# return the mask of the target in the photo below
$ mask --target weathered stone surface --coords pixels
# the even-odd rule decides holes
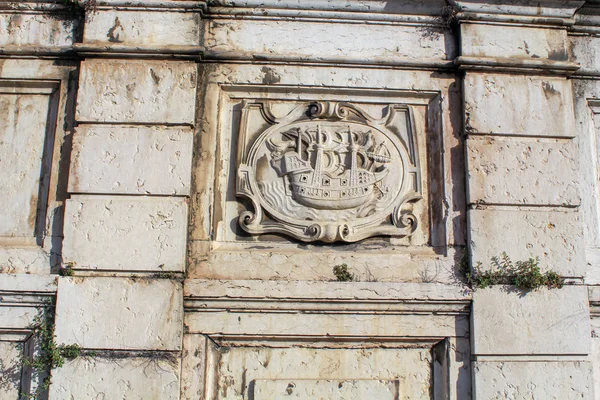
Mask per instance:
[[[597,360],[600,360],[600,319],[595,315],[591,317],[591,325],[592,347],[591,356],[593,371],[594,391],[596,394],[600,394],[600,362]],[[597,301],[599,300],[598,296],[593,296],[590,292],[590,301]]]
[[[394,400],[398,398],[399,394],[398,381],[390,380],[357,380],[323,379],[319,380],[303,379],[285,379],[263,380],[254,380],[253,395],[256,400],[268,400],[288,398],[295,399],[307,399],[326,398],[330,400],[357,399],[373,398],[380,400]]]
[[[21,292],[52,293],[56,291],[57,285],[57,275],[15,274],[1,273],[0,276],[0,291]]]
[[[590,399],[594,398],[594,392],[592,376],[592,363],[583,361],[569,362],[486,362],[474,362],[474,374],[475,378],[474,391],[475,399],[548,399],[563,400]]]
[[[467,141],[468,187],[468,203],[535,205],[564,205],[575,206],[580,204],[577,153],[577,146],[573,141],[503,138],[491,138],[471,138]],[[507,180],[508,176],[515,177]]]
[[[86,24],[84,35],[84,43],[99,42],[119,43],[125,45],[137,45],[145,47],[173,45],[198,45],[200,29],[199,25],[200,21],[199,13],[171,12],[164,10],[158,12],[113,10],[104,10],[94,15]]]
[[[185,323],[190,332],[211,335],[241,335],[269,336],[276,335],[293,335],[306,338],[310,340],[331,336],[353,337],[360,339],[378,337],[424,337],[433,336],[438,337],[467,336],[469,331],[468,322],[468,316],[444,315],[433,315],[429,313],[405,313],[398,315],[372,312],[353,315],[346,313],[314,314],[307,314],[300,317],[294,313],[266,313],[262,310],[243,313],[224,311],[198,312],[188,313],[185,317]]]
[[[504,17],[512,17],[516,20],[522,17],[524,21],[528,21],[527,17],[535,17],[540,18],[544,17],[563,18],[571,18],[578,8],[583,5],[584,0],[562,0],[558,3],[551,1],[544,1],[535,3],[527,2],[506,2],[495,0],[484,1],[474,0],[453,0],[452,4],[456,4],[461,11],[472,13],[485,13],[498,14]]]
[[[76,268],[140,271],[183,271],[185,259],[187,216],[187,202],[180,198],[170,198],[90,196],[73,196],[67,203],[65,219],[65,236],[63,254],[65,262],[72,262]]]
[[[140,350],[180,350],[182,330],[182,289],[180,283],[164,279],[155,280],[139,279],[93,277],[95,278],[63,278],[59,280],[56,314],[56,335],[58,343],[77,344],[84,348],[95,349]]]
[[[499,75],[470,73],[465,77],[464,86],[466,125],[464,129],[468,132],[502,134],[575,137],[575,125],[573,111],[572,90],[569,81],[564,79],[547,77]]]
[[[333,380],[337,381],[358,380],[363,382],[357,386],[369,386],[372,391],[367,397],[351,396],[341,398],[348,399],[388,399],[384,397],[370,397],[375,393],[384,394],[378,390],[386,391],[387,386],[382,383],[378,385],[377,381],[398,381],[399,396],[390,398],[413,399],[430,399],[431,381],[431,349],[385,349],[381,348],[343,349],[274,348],[229,347],[227,352],[221,352],[217,372],[220,397],[226,399],[237,399],[248,398],[251,392],[258,399],[284,399],[288,396],[275,396],[267,391],[270,385],[264,381],[276,379],[287,380],[296,384],[289,395],[293,399],[303,387],[311,384],[306,380]],[[325,395],[326,388],[322,388],[321,396],[328,399],[338,399],[339,397]],[[284,395],[287,391],[287,381],[284,387]],[[259,393],[267,397],[258,397]],[[298,397],[306,399],[315,397]],[[339,389],[339,383],[335,387]]]
[[[600,38],[596,36],[591,36],[583,35],[581,36],[569,36],[569,39],[574,59],[581,64],[581,72],[600,74]]]
[[[561,289],[544,289],[522,293],[509,286],[494,286],[489,288],[477,290],[473,293],[472,326],[472,353],[478,355],[568,355],[577,354],[586,355],[590,350],[590,326],[587,288],[583,286],[566,286]]]
[[[189,129],[176,128],[82,125],[78,129],[74,138],[71,169],[69,180],[69,191],[80,193],[156,194],[188,195],[190,188],[193,132]]]
[[[473,265],[480,263],[483,270],[487,270],[493,268],[493,257],[499,257],[505,252],[512,261],[516,261],[539,257],[541,270],[552,269],[563,276],[576,277],[584,277],[586,270],[582,223],[580,213],[574,210],[556,211],[533,209],[495,209],[473,209],[468,211],[468,218],[471,231],[470,253]]]
[[[106,359],[101,356],[89,357],[82,357],[66,362],[64,366],[53,371],[52,384],[50,390],[50,400],[71,399],[128,399],[161,400],[179,400],[179,363],[175,360],[169,360],[158,358],[150,358],[138,357],[134,356],[128,358],[112,359]]]
[[[357,62],[444,62],[455,58],[456,45],[452,36],[447,32],[433,28],[428,31],[420,30],[415,27],[398,25],[369,25],[340,23],[330,24],[302,21],[288,21],[285,25],[277,21],[259,20],[218,19],[208,21],[204,34],[207,53],[220,56],[251,57],[273,57],[303,59],[329,60],[333,59]],[[277,83],[276,80],[264,83]],[[297,40],[302,37],[307,40]]]
[[[196,64],[188,62],[158,61],[86,60],[82,65],[78,98],[77,117],[78,121],[160,123],[194,124],[195,116],[196,76]]]
[[[17,93],[0,93],[0,159],[2,159],[2,178],[0,182],[0,202],[3,206],[0,216],[0,236],[33,236],[36,226],[40,188],[40,179],[43,167],[42,163],[47,127],[49,100],[48,94],[42,95],[31,90],[27,92],[20,92],[16,87]]]
[[[64,18],[60,19],[46,13],[23,13],[19,14],[9,13],[0,13],[0,46],[67,46],[72,44],[75,40],[75,36],[77,25],[76,19]]]
[[[0,273],[17,274],[45,274],[49,272],[51,265],[50,255],[40,248],[32,247],[20,248],[16,247],[12,248],[8,247],[0,247]]]
[[[0,341],[0,400],[14,400],[20,398],[21,388],[21,379],[23,352],[23,343],[8,341]]]
[[[189,297],[198,296],[216,298],[245,298],[282,299],[286,298],[301,299],[369,300],[401,299],[410,300],[443,300],[450,301],[461,300],[466,301],[470,300],[470,294],[459,286],[430,283],[421,283],[417,284],[407,283],[361,282],[354,282],[350,284],[346,282],[325,282],[295,281],[291,284],[283,281],[270,281],[252,280],[230,281],[187,279],[184,286],[184,296]]]
[[[192,243],[195,257],[188,269],[188,277],[193,278],[222,279],[246,279],[331,281],[336,279],[332,269],[337,265],[347,264],[348,270],[361,281],[428,283],[434,282],[454,285],[459,279],[455,264],[463,257],[461,252],[449,252],[448,257],[439,257],[431,252],[406,254],[406,247],[375,244],[367,249],[354,245],[332,252],[330,248],[321,246],[282,246],[275,247],[275,243],[265,243],[243,247],[229,247],[223,246],[217,249],[200,249],[199,243]],[[255,269],[254,265],[262,265]]]
[[[521,27],[515,26],[508,29],[503,25],[461,23],[460,27],[461,33],[461,56],[476,56],[506,58],[531,59],[539,60],[543,59],[555,61],[564,61],[568,60],[567,47],[567,29],[545,29],[530,27]]]

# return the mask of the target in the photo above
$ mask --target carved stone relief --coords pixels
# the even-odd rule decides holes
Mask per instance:
[[[338,102],[301,103],[283,118],[275,118],[268,102],[246,102],[243,107],[236,194],[251,201],[253,209],[241,213],[238,220],[241,227],[250,234],[280,233],[306,242],[319,241],[330,243],[338,241],[355,242],[372,236],[383,235],[401,237],[412,235],[418,223],[417,218],[412,212],[412,205],[422,199],[421,178],[416,140],[409,107],[393,104],[381,107],[382,118],[372,117],[367,111],[355,104]],[[245,136],[248,111],[258,107],[267,126],[250,144]]]

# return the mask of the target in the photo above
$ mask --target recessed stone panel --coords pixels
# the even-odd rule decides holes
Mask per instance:
[[[49,117],[51,94],[55,88],[51,87],[30,88],[15,81],[12,85],[0,85],[0,159],[2,163],[2,175],[0,179],[0,237],[26,237],[33,238],[38,224],[38,217],[44,218],[46,188],[40,188],[41,183],[47,185],[43,178],[49,175],[48,154],[45,150],[48,139],[51,149],[54,130],[52,126],[46,126],[54,120]],[[45,222],[39,221],[43,227]]]
[[[541,270],[552,269],[563,276],[576,277],[584,277],[586,269],[581,214],[575,210],[553,211],[534,209],[498,209],[473,209],[468,211],[471,243],[470,253],[473,265],[480,263],[483,270],[487,270],[493,267],[493,257],[499,257],[505,252],[513,262],[539,257]]]
[[[589,399],[594,398],[594,392],[592,374],[592,366],[590,362],[582,361],[566,362],[475,362],[473,371],[476,381],[474,388],[474,397],[478,399],[529,399],[562,400]]]
[[[68,191],[80,193],[152,194],[189,195],[191,175],[192,143],[192,130],[188,128],[111,126],[97,125],[82,125],[77,129],[74,139]]]
[[[470,132],[500,134],[575,137],[572,91],[570,83],[566,79],[518,75],[519,76],[470,73],[464,79],[465,113],[465,131]]]
[[[344,380],[326,379],[318,380],[296,379],[279,379],[275,380],[254,380],[253,391],[254,399],[259,400],[292,399],[310,399],[325,398],[329,400],[362,399],[393,400],[397,400],[399,395],[399,381],[395,380]]]
[[[160,61],[87,60],[82,63],[78,95],[77,120],[82,121],[120,123],[118,122],[132,123],[193,124],[195,116],[197,65],[191,62]]]
[[[183,304],[181,283],[166,279],[150,280],[145,279],[103,278],[64,278],[59,281],[56,311],[56,335],[58,343],[67,344],[77,344],[86,349],[143,350],[181,350],[181,342]]]
[[[468,186],[467,201],[472,204],[547,205],[574,206],[580,205],[577,144],[572,141],[549,139],[489,138],[472,137],[467,142],[467,165],[468,169],[467,182]]]
[[[473,292],[472,325],[472,352],[476,355],[587,355],[590,350],[590,325],[587,286],[565,286],[560,289],[539,289],[535,291],[522,292],[510,286],[494,286]]]
[[[429,400],[433,382],[432,369],[432,354],[429,348],[396,349],[392,348],[331,349],[322,348],[314,349],[298,347],[284,348],[252,347],[227,347],[219,349],[219,361],[215,372],[218,388],[217,398],[222,399],[241,400],[247,398],[253,398],[257,400],[310,399],[361,399],[394,400],[398,399]]]
[[[65,218],[65,236],[63,254],[65,262],[73,263],[73,268],[137,271],[184,271],[187,228],[187,201],[182,198],[162,198],[115,196],[73,196],[67,203]]]
[[[98,398],[111,399],[179,400],[179,362],[174,359],[134,357],[115,359],[106,359],[99,356],[93,357],[81,357],[73,360],[69,360],[60,368],[53,370],[50,391],[50,399],[94,399]]]

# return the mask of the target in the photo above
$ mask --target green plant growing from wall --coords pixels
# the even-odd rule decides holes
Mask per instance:
[[[22,362],[40,375],[46,373],[48,374],[34,393],[26,394],[21,395],[28,399],[37,399],[41,394],[49,389],[51,382],[52,374],[52,370],[62,367],[67,359],[73,359],[80,356],[82,351],[81,347],[77,344],[65,345],[57,345],[56,338],[54,332],[54,308],[53,304],[41,311],[33,320],[32,329],[34,338],[34,342],[39,348],[33,358],[24,358]]]
[[[539,264],[539,257],[513,262],[504,251],[500,257],[492,257],[492,269],[482,270],[482,263],[480,262],[474,267],[473,271],[469,270],[468,264],[465,260],[461,264],[461,268],[465,274],[468,284],[475,289],[483,289],[498,284],[513,285],[520,290],[536,290],[542,287],[555,288],[560,288],[564,285],[564,280],[559,274],[552,270],[542,273]]]
[[[353,274],[349,272],[347,264],[344,264],[346,263],[334,266],[333,271],[337,281],[342,282],[347,282],[356,281],[356,276]]]

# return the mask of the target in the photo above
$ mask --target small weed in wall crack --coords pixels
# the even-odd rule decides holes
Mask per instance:
[[[21,394],[24,398],[33,400],[38,398],[42,393],[48,390],[51,383],[52,374],[52,370],[62,367],[67,359],[73,359],[79,357],[82,351],[81,347],[77,344],[65,345],[57,345],[54,330],[54,309],[53,305],[44,309],[33,320],[32,328],[35,342],[39,347],[39,351],[32,359],[24,358],[23,363],[40,374],[48,373],[48,375],[34,393],[25,394]]]
[[[349,282],[356,281],[356,276],[353,274],[349,272],[347,264],[344,264],[346,263],[334,266],[333,271],[337,281],[340,282]]]
[[[555,288],[560,288],[564,285],[564,280],[559,274],[552,270],[542,273],[539,264],[539,257],[533,258],[526,260],[513,262],[504,251],[501,256],[492,258],[492,268],[488,270],[482,271],[482,263],[480,262],[475,266],[474,271],[470,271],[468,267],[468,263],[462,263],[461,268],[465,273],[468,284],[475,289],[483,289],[495,285],[513,285],[517,288],[523,290],[536,290],[542,287]]]
[[[67,263],[69,264],[65,264],[61,269],[60,267],[59,274],[60,276],[69,277],[73,276],[74,275],[73,264],[71,263]]]

